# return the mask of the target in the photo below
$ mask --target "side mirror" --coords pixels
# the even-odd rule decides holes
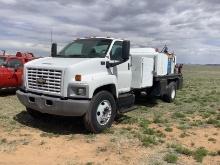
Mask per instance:
[[[129,59],[130,51],[130,41],[129,40],[125,40],[124,42],[123,40],[122,47],[122,57],[124,61],[127,61]]]
[[[57,44],[56,43],[52,43],[51,50],[51,56],[54,57],[57,55]]]

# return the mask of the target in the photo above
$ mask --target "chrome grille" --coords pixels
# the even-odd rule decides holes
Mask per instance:
[[[39,91],[52,93],[61,94],[61,88],[62,76],[62,72],[61,70],[49,69],[31,68],[27,68],[27,72],[28,86],[29,89],[33,89]]]

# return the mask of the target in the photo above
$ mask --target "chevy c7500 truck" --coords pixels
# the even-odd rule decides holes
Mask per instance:
[[[83,116],[85,127],[90,131],[96,133],[100,132],[112,124],[116,115],[122,113],[132,110],[135,101],[135,97],[144,92],[152,96],[159,96],[168,102],[172,102],[175,98],[176,94],[176,90],[181,88],[183,80],[181,73],[175,71],[176,56],[169,57],[166,53],[160,53],[151,48],[130,48],[130,41],[106,37],[94,37],[90,38],[85,38],[77,39],[66,46],[57,54],[57,44],[52,44],[51,53],[51,57],[47,57],[34,60],[24,65],[24,78],[22,88],[16,92],[19,99],[33,117],[37,117],[43,113],[65,116]]]

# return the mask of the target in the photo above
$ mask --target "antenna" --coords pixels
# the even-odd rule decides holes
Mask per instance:
[[[51,29],[50,34],[50,39],[52,45],[53,42],[53,29]]]
[[[166,44],[165,45],[161,51],[160,53],[168,53],[168,48]]]

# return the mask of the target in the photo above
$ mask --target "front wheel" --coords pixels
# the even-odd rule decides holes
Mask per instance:
[[[84,117],[84,122],[85,126],[89,131],[94,133],[98,133],[111,126],[114,120],[116,112],[116,105],[115,100],[111,93],[110,93],[107,91],[102,91],[100,92],[99,92],[92,98],[89,110],[87,112]]]

